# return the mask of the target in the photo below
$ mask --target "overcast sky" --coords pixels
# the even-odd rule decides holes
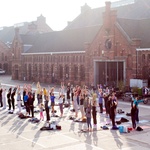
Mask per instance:
[[[97,8],[105,5],[105,1],[109,1],[107,0],[0,0],[1,9],[0,10],[0,27],[7,26],[12,26],[17,23],[26,22],[36,21],[37,17],[41,15],[42,14],[46,19],[47,24],[54,30],[61,30],[67,26],[67,22],[73,20],[80,14],[81,10],[81,6],[82,6],[86,3],[92,8]],[[115,1],[119,1],[117,0],[108,0],[112,2]]]

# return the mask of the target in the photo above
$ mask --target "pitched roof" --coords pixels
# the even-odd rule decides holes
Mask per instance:
[[[84,49],[84,43],[87,42],[92,42],[93,39],[96,35],[100,29],[101,26],[90,26],[92,27],[81,28],[69,30],[65,30],[52,32],[42,34],[32,35],[21,35],[21,39],[22,39],[24,45],[25,45],[24,49],[24,53],[33,53],[50,52],[58,52],[83,51]],[[25,49],[27,49],[26,45],[33,45],[25,52]]]
[[[38,33],[51,32],[53,31],[46,23],[45,21],[44,23],[45,19],[42,15],[38,17],[37,20],[38,21],[28,22],[24,22],[13,25],[15,26],[5,27],[1,27],[0,30],[0,40],[4,42],[4,43],[11,42],[12,42],[13,39],[15,34],[15,28],[18,27],[19,29],[20,34],[33,34]],[[37,28],[37,29],[32,31],[32,29],[28,29],[33,26],[34,24]],[[42,19],[42,23],[40,22]]]
[[[136,38],[141,40],[141,46],[142,48],[146,48],[150,47],[150,39],[149,41],[150,33],[150,29],[149,31],[150,23],[150,18],[148,19],[132,20],[134,19],[125,19],[122,18],[118,19],[118,22],[122,28],[128,35],[131,39],[132,39]]]
[[[112,9],[117,10],[117,17],[119,18],[136,19],[141,19],[150,18],[150,0],[135,0],[135,2],[130,4],[122,5],[117,7],[112,5]],[[83,27],[94,25],[99,25],[103,24],[103,15],[102,17],[104,10],[105,12],[105,7],[101,7],[93,9],[88,9],[82,13],[69,24],[65,29],[67,29]]]

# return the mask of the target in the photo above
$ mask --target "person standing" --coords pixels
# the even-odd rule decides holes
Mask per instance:
[[[114,130],[118,129],[118,128],[115,123],[115,119],[117,106],[118,105],[117,98],[115,95],[115,92],[113,92],[111,97],[111,101],[110,104],[111,102],[110,107],[110,113],[112,124],[112,130]]]
[[[44,115],[43,114],[44,106],[42,102],[39,106],[40,110],[40,120],[44,121]],[[45,99],[46,101],[46,96]]]
[[[66,92],[67,96],[67,100],[69,107],[70,105],[70,83],[68,83],[67,88],[67,94]]]
[[[0,102],[1,106],[0,107],[3,107],[2,94],[3,90],[4,89],[0,88]]]
[[[3,103],[3,109],[6,109],[6,88],[4,88],[3,91],[2,95]]]
[[[55,104],[55,100],[56,96],[55,98],[54,93],[52,93],[50,97],[52,110],[52,111],[53,116],[55,112],[54,108]]]
[[[11,108],[11,94],[12,88],[13,87],[9,88],[7,95],[7,102],[8,100],[9,109],[8,109],[10,112]]]
[[[13,90],[13,92],[11,94],[11,99],[13,110],[14,112],[15,108],[15,98],[14,97],[16,93],[17,88],[16,86]]]
[[[132,125],[133,129],[136,129],[136,112],[137,110],[136,105],[133,104],[131,107],[131,117]]]
[[[83,120],[85,116],[84,109],[84,97],[82,91],[79,97],[79,104],[81,115],[82,120]]]
[[[95,99],[93,102],[92,100],[93,105],[92,103],[92,109],[93,123],[93,128],[96,129],[97,127],[97,115],[96,117],[97,113],[96,108],[97,104]]]
[[[21,112],[21,103],[22,99],[21,101],[21,95],[19,90],[17,93],[17,102],[18,110],[18,114],[22,113]]]
[[[135,105],[136,108],[135,117],[136,122],[139,123],[139,106],[138,108],[139,103],[143,102],[145,100],[141,99],[141,101],[138,97],[134,98],[132,96],[133,104],[131,105]]]
[[[98,97],[100,110],[100,113],[103,113],[103,93],[102,89],[97,89],[99,90]]]
[[[43,102],[45,102],[45,106],[46,116],[46,121],[49,122],[50,120],[49,108],[48,104],[49,102],[49,98],[50,97],[46,96],[46,100]]]
[[[28,101],[28,91],[26,91],[26,93],[23,99],[24,100],[24,104],[26,109],[26,115],[29,114],[29,110]]]
[[[88,131],[92,131],[91,117],[92,116],[91,113],[91,104],[89,103],[87,107],[86,112],[87,123]]]
[[[31,111],[32,118],[34,118],[34,105],[35,95],[34,91],[32,94],[30,91],[28,99],[29,112],[29,116]]]
[[[64,95],[62,94],[61,93],[58,99],[59,106],[60,110],[60,117],[64,116],[63,115],[63,101]]]

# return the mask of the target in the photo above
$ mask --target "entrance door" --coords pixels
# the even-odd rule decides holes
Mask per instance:
[[[100,84],[108,86],[113,86],[117,87],[119,82],[122,81],[124,82],[124,62],[118,61],[120,62],[116,61],[100,61],[98,62],[94,62],[96,63],[95,70],[95,76],[94,74],[95,79],[94,82],[95,80],[95,85]]]

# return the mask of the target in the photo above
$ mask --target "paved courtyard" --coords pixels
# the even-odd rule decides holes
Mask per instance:
[[[14,114],[8,114],[8,110],[0,109],[0,146],[2,150],[33,150],[31,149],[40,150],[69,150],[73,149],[92,150],[135,150],[150,150],[150,145],[149,141],[150,137],[150,121],[149,104],[145,105],[140,103],[140,121],[138,125],[145,129],[142,131],[132,131],[129,133],[124,133],[120,134],[119,130],[111,130],[111,125],[107,125],[108,130],[102,130],[101,126],[108,124],[108,118],[105,117],[105,114],[101,115],[97,111],[97,120],[98,122],[97,127],[98,131],[88,132],[84,133],[79,130],[86,128],[86,123],[76,122],[68,118],[74,114],[69,110],[72,108],[64,108],[64,118],[55,117],[51,117],[51,121],[56,121],[58,125],[60,125],[62,129],[60,130],[52,130],[42,131],[39,129],[45,125],[45,121],[41,121],[38,123],[33,123],[29,122],[29,119],[20,119],[17,114],[17,108]],[[118,109],[120,108],[125,112],[122,114],[117,114],[116,120],[120,120],[121,117],[127,118],[130,122],[123,123],[120,125],[131,127],[130,116],[126,116],[126,113],[130,111],[130,103],[119,100],[119,104]],[[0,76],[0,80],[3,86],[9,86],[18,84],[22,85],[26,82],[12,81],[9,76]],[[39,118],[39,113],[35,113],[35,117]],[[59,115],[59,109],[56,105],[57,114]],[[42,86],[47,86],[46,84]]]

